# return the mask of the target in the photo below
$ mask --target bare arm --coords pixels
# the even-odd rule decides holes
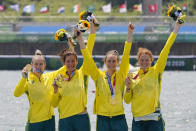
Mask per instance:
[[[132,39],[133,33],[135,29],[135,28],[134,24],[130,22],[128,25],[128,31],[127,38],[127,42],[132,43]]]
[[[174,30],[173,28],[173,33],[177,34],[181,26],[182,25],[177,22],[175,25]]]
[[[74,41],[73,40],[72,38],[68,38],[68,39],[67,43],[70,50],[74,51],[75,46],[73,46]]]
[[[76,37],[80,46],[80,49],[85,49],[86,47],[85,43],[84,42],[84,38],[83,40],[82,33],[78,30],[77,29],[73,32],[76,34],[77,33],[79,35],[75,35],[78,37]]]
[[[96,34],[97,28],[98,27],[94,24],[98,23],[97,19],[95,18],[94,17],[91,23],[90,34]]]

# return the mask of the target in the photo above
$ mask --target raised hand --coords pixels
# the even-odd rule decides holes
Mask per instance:
[[[54,89],[54,93],[57,93],[58,91],[58,87],[56,83],[56,78],[53,82],[53,84],[52,84]]]
[[[128,42],[132,42],[132,36],[135,29],[135,27],[133,23],[131,22],[129,22],[128,27],[127,41]]]
[[[76,38],[78,41],[83,40],[82,33],[79,29],[74,29],[74,36],[76,36]]]
[[[86,47],[86,46],[83,39],[82,33],[79,31],[81,30],[75,29],[74,32],[75,35],[77,40],[78,40],[79,46],[80,44],[80,49],[85,49]]]
[[[27,73],[28,73],[26,69],[26,67],[24,67],[22,71],[22,76],[23,78],[27,78]]]
[[[33,67],[29,64],[28,64],[23,68],[22,72],[22,76],[23,78],[27,78],[28,71],[29,72],[30,72],[32,68]]]
[[[126,77],[125,81],[126,89],[127,92],[130,92],[131,81],[129,77]]]
[[[177,19],[177,23],[176,21],[173,31],[176,35],[177,34],[182,24],[183,23],[179,23]]]
[[[95,34],[97,30],[99,27],[96,25],[99,23],[97,19],[95,17],[93,18],[92,19],[90,32],[91,34]]]
[[[128,32],[134,32],[135,29],[135,25],[131,22],[129,22],[128,27]]]
[[[69,37],[71,38],[68,38],[68,41],[67,41],[69,49],[72,49],[70,50],[74,51],[74,46],[75,48],[73,38]]]

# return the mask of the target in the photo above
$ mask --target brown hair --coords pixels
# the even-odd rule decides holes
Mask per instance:
[[[149,49],[145,48],[139,48],[137,54],[137,60],[139,60],[141,55],[144,54],[146,54],[150,56],[151,62],[152,62],[154,58],[153,57],[152,53]]]
[[[107,56],[111,54],[117,56],[117,60],[119,63],[119,54],[117,50],[111,50],[106,53],[106,58],[105,56],[104,62],[106,62]]]
[[[70,49],[64,49],[60,51],[58,55],[60,56],[60,59],[63,64],[64,64],[67,56],[74,55],[77,61],[78,59],[77,58],[77,54],[73,51]]]
[[[32,62],[30,63],[33,63],[33,60],[37,58],[37,57],[41,57],[43,60],[45,64],[45,59],[43,55],[42,56],[42,52],[38,49],[36,49],[34,56],[32,58]]]

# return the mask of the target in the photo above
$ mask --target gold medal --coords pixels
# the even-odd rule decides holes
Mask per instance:
[[[130,78],[128,79],[132,79],[133,77],[133,73],[129,72],[127,76],[128,77]]]
[[[110,101],[111,104],[113,105],[117,104],[116,103],[115,97],[112,97]]]
[[[27,72],[30,72],[32,68],[30,64],[27,64],[25,67]]]
[[[59,89],[60,88],[62,87],[60,86],[64,80],[62,74],[59,74],[57,77],[55,82]]]
[[[57,76],[57,80],[60,82],[64,81],[63,80],[63,78],[62,74],[60,74]]]

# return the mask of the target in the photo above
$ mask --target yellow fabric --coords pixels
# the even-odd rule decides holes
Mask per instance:
[[[69,81],[65,81],[65,80],[58,84],[59,88],[57,93],[53,95],[52,104],[53,106],[57,106],[58,104],[59,118],[62,119],[77,114],[85,110],[87,101],[86,98],[86,92],[87,88],[85,85],[84,76],[85,78],[84,72],[82,68],[78,69],[80,70],[76,70],[71,80]],[[61,75],[65,78],[69,78],[68,77],[65,72]]]
[[[53,91],[53,87],[51,85],[53,81],[52,79],[54,79],[57,75],[59,73],[63,70],[64,70],[64,68],[60,68],[60,69],[54,72],[42,74],[40,78],[39,78],[32,73],[28,73],[28,78],[26,79],[22,77],[15,89],[14,92],[14,96],[18,97],[25,93],[27,95],[29,102],[30,106],[28,116],[28,121],[30,121],[30,123],[34,123],[43,121],[51,119],[54,114],[53,108],[51,105],[51,100]]]
[[[89,34],[88,40],[87,43],[87,47],[90,54],[92,55],[92,50],[93,52],[94,45],[96,34]]]
[[[114,99],[112,98],[110,89],[108,83],[106,75],[106,72],[103,71],[103,72],[99,70],[94,62],[87,49],[88,48],[81,50],[84,58],[84,60],[88,65],[88,69],[89,73],[94,81],[96,86],[96,97],[94,103],[93,110],[94,114],[106,116],[115,116],[119,115],[124,114],[123,101],[123,96],[125,84],[124,83],[125,78],[129,70],[129,56],[131,48],[132,43],[125,42],[125,45],[123,54],[121,62],[119,71],[117,71],[112,75],[111,79],[111,83],[113,83],[114,79],[115,75],[116,76],[115,95]]]
[[[177,35],[173,33],[171,33],[171,34],[167,41],[165,46],[161,52],[159,57],[155,65],[154,66],[149,68],[147,73],[144,73],[143,70],[140,69],[132,74],[134,78],[137,74],[139,74],[136,80],[131,79],[131,89],[129,93],[128,93],[125,91],[124,99],[127,104],[131,102],[131,110],[133,114],[134,117],[138,117],[153,113],[153,111],[154,113],[156,108],[160,108],[160,99],[161,85],[161,81],[163,72],[166,65],[167,59],[170,49],[173,44],[175,40]]]
[[[60,120],[61,119],[78,114],[82,112],[86,109],[87,99],[88,81],[88,77],[89,75],[87,71],[88,65],[87,63],[83,61],[83,65],[79,68],[81,69],[75,71],[73,76],[70,81],[66,81],[66,80],[62,82],[58,82],[58,86],[61,88],[59,88],[57,93],[53,95],[52,100],[52,104],[54,107],[58,106],[59,116]],[[87,46],[91,55],[92,55],[92,51],[94,46],[95,36],[95,34],[89,34],[89,38],[87,44]],[[62,78],[68,78],[68,76],[66,73],[66,71],[60,74],[64,77]]]

